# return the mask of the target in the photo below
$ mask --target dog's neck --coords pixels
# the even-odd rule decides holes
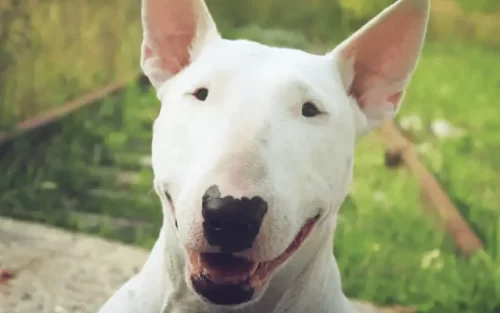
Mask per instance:
[[[341,290],[340,276],[336,262],[332,252],[333,242],[332,234],[336,223],[330,219],[322,222],[305,245],[299,249],[296,253],[272,278],[269,286],[262,297],[257,301],[242,308],[227,309],[211,306],[204,302],[188,287],[185,277],[185,270],[186,260],[184,252],[178,241],[170,222],[166,220],[153,250],[141,273],[144,283],[149,285],[149,298],[161,305],[157,310],[163,313],[269,313],[300,313],[308,311],[314,311],[318,313],[344,313],[351,312],[348,302]]]

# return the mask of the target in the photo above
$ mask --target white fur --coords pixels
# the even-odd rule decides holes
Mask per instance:
[[[333,237],[339,208],[347,193],[351,179],[355,143],[364,133],[395,113],[402,97],[391,98],[392,94],[403,93],[415,68],[425,34],[429,7],[429,0],[399,0],[330,53],[323,56],[310,54],[297,50],[271,47],[244,40],[230,41],[220,37],[202,0],[183,0],[193,4],[196,34],[188,47],[175,47],[176,30],[169,29],[177,22],[163,23],[148,13],[148,5],[159,5],[163,0],[143,0],[144,38],[141,66],[156,88],[163,107],[154,125],[152,155],[156,190],[163,203],[164,222],[159,237],[142,271],[118,290],[101,309],[99,313],[279,313],[326,312],[341,313],[354,312],[354,308],[343,294],[337,265],[332,253]],[[269,209],[253,247],[236,255],[260,261],[273,259],[284,251],[307,220],[321,212],[321,218],[309,237],[295,254],[273,274],[268,284],[250,304],[233,307],[214,306],[202,300],[189,286],[186,271],[186,249],[198,251],[218,251],[205,241],[202,230],[201,203],[203,192],[216,183],[224,195],[253,197],[257,195],[269,201]],[[408,43],[391,42],[391,47],[378,46],[385,41],[369,36],[383,36],[376,31],[394,22],[406,13],[415,23],[408,22]],[[302,103],[313,101],[324,114],[309,119],[301,115]],[[188,63],[180,65],[179,71],[163,65],[162,60],[182,56],[183,51],[189,54]],[[192,94],[199,87],[209,88],[207,101],[198,101]],[[359,53],[359,48],[370,44],[370,40],[374,42],[373,55]],[[350,95],[350,87],[357,88],[363,95]],[[172,195],[172,204],[166,198],[165,189]],[[174,48],[182,52],[173,56],[169,50]],[[176,218],[179,230],[173,226]],[[395,48],[398,54],[390,54]]]

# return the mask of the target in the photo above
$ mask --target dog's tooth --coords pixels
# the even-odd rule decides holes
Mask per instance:
[[[253,266],[251,270],[250,271],[249,275],[250,277],[254,275],[258,268],[260,263],[258,262],[256,262]]]

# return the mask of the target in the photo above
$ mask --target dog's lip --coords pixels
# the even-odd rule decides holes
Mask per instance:
[[[253,262],[247,259],[233,256],[228,254],[214,253],[204,253],[200,254],[191,251],[189,254],[189,260],[191,266],[199,276],[212,282],[211,283],[233,285],[238,284],[248,280],[255,272],[259,266],[259,262]]]
[[[319,219],[319,215],[308,220],[301,229],[287,249],[276,258],[268,261],[253,261],[248,259],[220,253],[199,253],[188,249],[188,256],[189,264],[192,276],[206,279],[216,284],[227,285],[249,284],[251,287],[256,288],[263,286],[273,271],[282,264],[299,248],[309,235]]]

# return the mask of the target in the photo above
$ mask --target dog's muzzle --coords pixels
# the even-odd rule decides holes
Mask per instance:
[[[257,268],[256,264],[245,259],[232,256],[227,254],[215,253],[205,253],[200,255],[190,255],[190,263],[196,267],[196,272],[192,274],[191,279],[194,288],[196,292],[211,302],[218,305],[236,305],[248,302],[253,298],[255,290],[251,283],[250,279]]]
[[[302,244],[311,232],[319,218],[319,215],[308,220],[285,251],[273,260],[257,262],[244,258],[234,256],[228,253],[202,253],[188,250],[188,266],[190,279],[194,290],[207,301],[219,305],[240,305],[251,301],[255,297],[256,291],[261,289],[268,281],[275,269],[288,260],[291,256]]]

